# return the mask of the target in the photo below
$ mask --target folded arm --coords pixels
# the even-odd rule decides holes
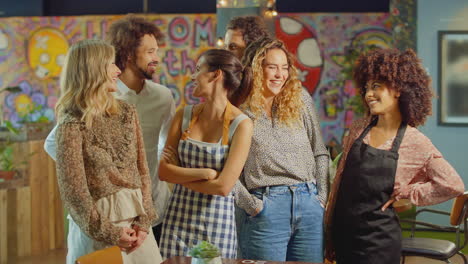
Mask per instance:
[[[165,181],[176,184],[180,184],[185,183],[213,179],[216,177],[217,173],[215,170],[203,168],[185,168],[181,167],[176,164],[169,162],[169,159],[165,158],[165,153],[175,153],[176,157],[174,158],[178,160],[176,151],[172,150],[177,150],[179,142],[181,135],[181,124],[183,116],[183,109],[180,109],[176,114],[169,129],[168,136],[165,147],[167,151],[163,151],[162,157],[160,161],[158,173],[160,180]]]
[[[236,183],[241,173],[247,158],[249,152],[253,130],[253,123],[249,118],[241,122],[236,130],[232,141],[227,159],[222,170],[216,178],[212,180],[197,182],[183,183],[184,186],[195,191],[201,192],[206,194],[227,196],[229,194]]]

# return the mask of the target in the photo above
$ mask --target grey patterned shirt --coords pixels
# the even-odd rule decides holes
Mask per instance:
[[[251,147],[243,172],[235,188],[236,198],[236,204],[249,214],[254,215],[257,208],[260,212],[263,208],[263,202],[248,192],[261,187],[280,185],[291,185],[306,182],[314,182],[317,186],[319,199],[324,206],[326,202],[328,191],[328,183],[327,179],[329,159],[329,155],[322,138],[318,119],[312,98],[308,92],[303,90],[302,97],[304,108],[302,115],[303,126],[290,127],[279,123],[277,119],[267,117],[265,113],[257,117],[248,110],[244,111],[254,122],[254,128]],[[271,111],[275,113],[275,106]]]

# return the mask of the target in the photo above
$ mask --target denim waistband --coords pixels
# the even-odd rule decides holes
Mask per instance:
[[[292,185],[285,185],[269,186],[257,188],[250,191],[250,193],[264,194],[268,195],[272,193],[282,193],[292,191],[301,191],[305,190],[313,193],[316,192],[316,185],[312,182],[302,182],[304,183],[300,183]]]

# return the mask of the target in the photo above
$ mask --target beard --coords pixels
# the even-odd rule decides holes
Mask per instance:
[[[145,79],[150,80],[152,80],[152,77],[153,73],[151,73],[141,68],[136,65],[136,66],[138,70],[145,78]]]

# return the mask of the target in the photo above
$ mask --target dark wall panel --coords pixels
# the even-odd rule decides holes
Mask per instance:
[[[44,15],[55,16],[82,15],[105,14],[115,14],[138,13],[143,13],[143,0],[139,1],[139,0],[45,0],[44,9]]]
[[[43,0],[0,0],[0,17],[23,16],[43,16]]]
[[[147,1],[148,5],[148,12],[153,13],[216,13],[216,0],[0,0],[0,16],[39,16],[43,15],[50,16],[83,15],[102,14],[112,14],[143,13],[143,1]],[[325,0],[321,1],[309,0],[277,0],[277,10],[284,13],[297,12],[388,12],[390,0]]]
[[[216,13],[216,0],[148,0],[148,4],[149,12],[154,13]]]
[[[389,8],[389,0],[324,0],[320,1],[310,0],[276,0],[277,11],[285,13],[296,12],[388,12]]]

